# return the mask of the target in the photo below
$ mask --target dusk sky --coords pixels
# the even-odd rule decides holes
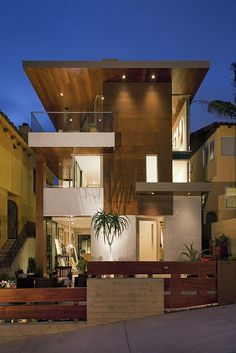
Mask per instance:
[[[233,78],[230,64],[236,60],[236,31],[235,26],[236,0],[99,0],[41,0],[37,1],[27,0],[2,0],[0,7],[0,21],[1,25],[0,38],[0,109],[17,125],[23,122],[30,122],[30,111],[44,110],[22,67],[22,60],[100,60],[104,58],[117,58],[124,60],[210,60],[211,67],[195,99],[216,99],[233,100],[232,88],[229,81]],[[198,103],[193,103],[191,109],[191,131],[195,130],[209,123],[220,119],[207,113]]]

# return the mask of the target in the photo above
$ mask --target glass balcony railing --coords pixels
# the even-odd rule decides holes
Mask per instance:
[[[55,112],[31,112],[31,126],[32,132],[92,132],[113,132],[113,112],[71,112],[67,111],[61,112]]]

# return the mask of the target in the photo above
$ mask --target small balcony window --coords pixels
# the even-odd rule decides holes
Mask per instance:
[[[158,156],[156,155],[147,155],[146,158],[146,182],[158,182]]]
[[[225,197],[225,208],[231,210],[236,210],[236,188],[226,188]]]

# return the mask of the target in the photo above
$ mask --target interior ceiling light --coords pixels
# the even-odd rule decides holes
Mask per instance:
[[[155,80],[156,79],[156,75],[154,74],[152,74],[151,77],[152,80]]]
[[[101,100],[104,100],[104,96],[101,96]]]
[[[74,119],[70,118],[69,121],[72,122],[73,120]]]
[[[63,92],[60,92],[60,96],[63,96],[64,95]]]
[[[190,192],[188,192],[188,195],[190,195]]]
[[[59,165],[61,166],[62,164],[60,161]]]
[[[153,195],[154,195],[154,192],[150,193]]]
[[[122,80],[125,80],[126,79],[126,75],[124,73],[122,76]]]

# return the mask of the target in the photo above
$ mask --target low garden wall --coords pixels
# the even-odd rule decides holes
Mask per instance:
[[[102,324],[145,317],[147,316],[163,314],[164,312],[164,283],[162,279],[142,278],[89,278],[87,282],[87,319],[89,324]]]

